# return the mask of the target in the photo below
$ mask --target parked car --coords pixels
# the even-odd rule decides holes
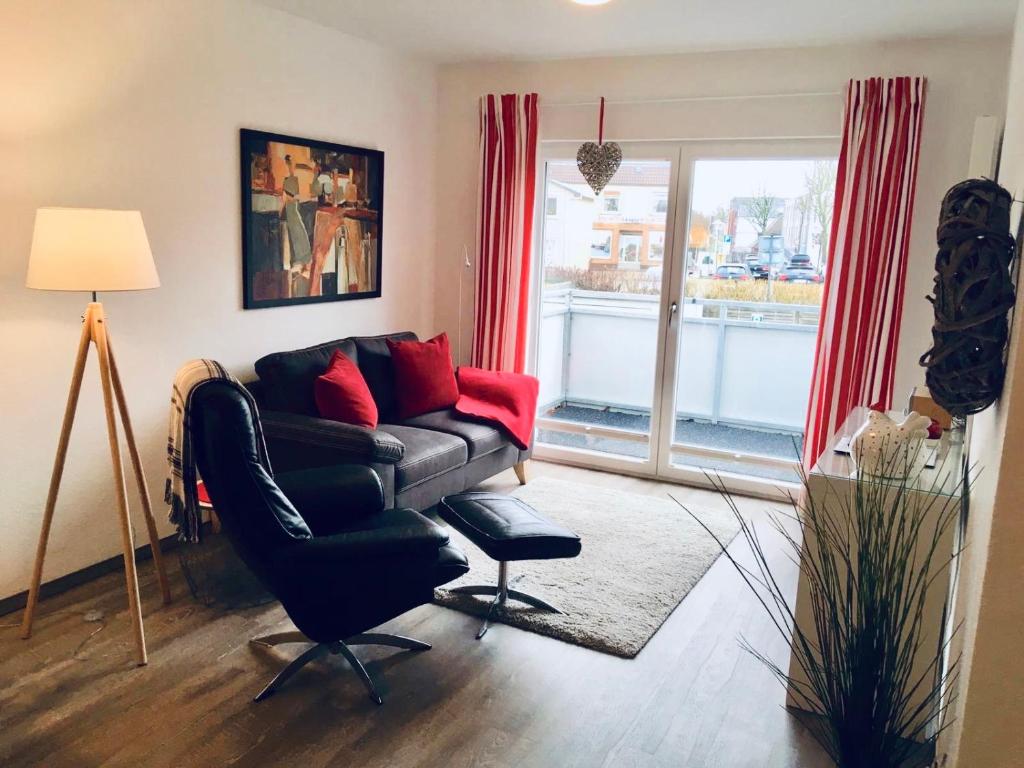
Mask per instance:
[[[752,275],[756,279],[766,279],[777,276],[787,264],[792,252],[785,248],[782,235],[760,235],[753,251],[746,261]]]
[[[753,278],[759,280],[767,280],[770,276],[773,278],[777,277],[783,268],[780,256],[776,261],[770,264],[766,260],[747,260],[747,267]]]
[[[747,265],[749,271],[754,279],[763,280],[767,280],[771,271],[767,263],[762,263],[759,261],[750,261]]]
[[[745,257],[744,263],[753,279],[767,279],[768,275],[768,268],[767,263],[762,264],[758,255],[755,253]]]
[[[796,253],[791,256],[789,260],[788,266],[793,267],[811,267],[811,259],[808,254]]]
[[[750,271],[745,264],[724,264],[719,266],[711,278],[717,280],[747,280],[751,279]]]
[[[778,274],[776,280],[794,283],[822,283],[824,278],[812,268],[808,266],[793,266],[791,265]]]

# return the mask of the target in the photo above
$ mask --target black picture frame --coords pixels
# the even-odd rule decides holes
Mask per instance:
[[[243,309],[255,309],[381,297],[382,287],[384,153],[378,150],[243,128],[239,135],[241,210]]]

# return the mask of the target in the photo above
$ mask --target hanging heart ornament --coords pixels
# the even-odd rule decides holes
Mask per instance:
[[[579,148],[577,154],[577,164],[581,173],[595,194],[599,194],[616,173],[622,161],[622,152],[620,146],[614,142],[608,142],[600,145],[594,142],[585,142]]]
[[[585,142],[579,148],[577,154],[577,165],[582,175],[596,195],[600,194],[619,168],[622,160],[622,152],[618,144],[613,142],[603,143],[603,132],[605,105],[605,99],[601,96],[599,104],[598,142]]]

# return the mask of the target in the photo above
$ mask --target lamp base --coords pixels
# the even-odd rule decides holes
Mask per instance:
[[[148,662],[142,619],[133,537],[115,411],[115,403],[120,416],[145,518],[156,570],[164,604],[172,600],[145,477],[110,340],[102,304],[94,301],[88,304],[83,319],[83,326],[48,492],[30,588],[22,624],[22,637],[28,639],[31,635],[47,546],[89,349],[95,344],[99,365],[109,446],[121,529],[127,591],[138,666]]]

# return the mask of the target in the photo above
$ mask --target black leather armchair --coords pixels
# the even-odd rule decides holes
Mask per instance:
[[[213,381],[200,385],[190,400],[190,426],[197,465],[225,531],[243,561],[281,602],[299,631],[278,633],[252,641],[260,644],[307,643],[313,644],[285,668],[256,697],[257,702],[270,695],[304,665],[327,654],[342,654],[363,682],[375,702],[383,703],[366,671],[348,646],[374,644],[426,651],[430,646],[414,639],[366,631],[432,599],[434,587],[457,578],[469,570],[465,555],[450,543],[446,530],[411,509],[384,509],[384,493],[378,475],[366,466],[325,467],[282,474],[277,480],[261,465],[256,446],[255,415],[236,383]]]

